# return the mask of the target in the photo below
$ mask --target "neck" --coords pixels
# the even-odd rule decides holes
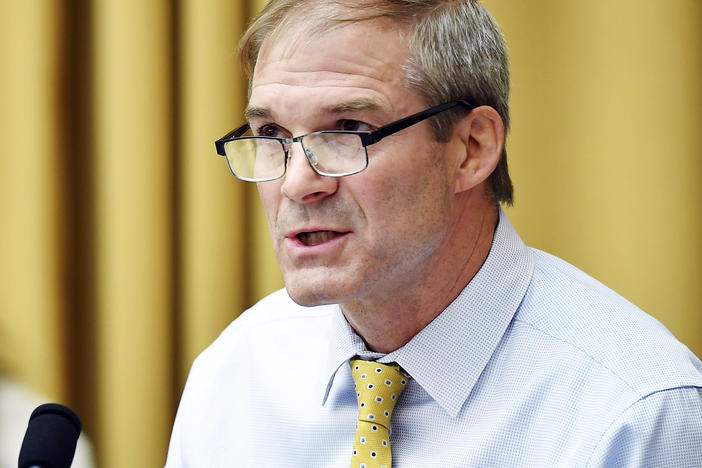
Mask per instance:
[[[424,281],[418,284],[404,284],[392,291],[388,291],[380,298],[342,304],[341,307],[346,319],[353,328],[365,341],[369,349],[377,352],[388,353],[397,349],[409,341],[443,311],[461,292],[472,279],[481,267],[489,254],[498,217],[497,208],[489,201],[484,210],[465,210],[459,215],[442,248],[434,261],[427,266],[425,274],[419,275]]]

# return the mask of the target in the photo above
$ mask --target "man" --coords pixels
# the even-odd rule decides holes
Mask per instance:
[[[355,2],[273,0],[248,30],[241,42],[241,55],[251,74],[247,123],[216,143],[236,177],[257,182],[287,289],[262,300],[236,320],[194,363],[175,421],[167,467],[190,466],[385,466],[404,467],[507,466],[702,466],[702,363],[655,320],[567,263],[524,245],[498,205],[513,198],[503,149],[508,119],[508,75],[506,54],[500,30],[483,7],[473,0],[367,0]]]

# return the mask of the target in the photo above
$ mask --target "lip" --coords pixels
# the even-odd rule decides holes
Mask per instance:
[[[304,257],[321,255],[330,253],[337,249],[349,236],[352,232],[347,230],[327,227],[314,227],[295,230],[289,233],[285,237],[284,242],[287,249],[293,256]],[[300,233],[313,232],[317,231],[331,231],[337,233],[334,237],[316,245],[306,245],[297,237]]]

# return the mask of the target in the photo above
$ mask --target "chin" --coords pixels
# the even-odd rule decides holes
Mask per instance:
[[[286,285],[286,289],[291,299],[299,305],[306,307],[310,307],[323,305],[336,303],[337,301],[320,294],[307,290],[301,290],[298,288],[290,287]]]
[[[310,307],[344,302],[347,296],[341,286],[328,282],[314,284],[303,280],[301,285],[299,281],[290,281],[286,279],[285,284],[287,292],[292,300],[301,306]]]

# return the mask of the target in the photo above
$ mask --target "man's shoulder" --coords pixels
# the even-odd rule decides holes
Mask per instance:
[[[297,304],[290,298],[285,289],[281,289],[265,297],[248,309],[243,312],[225,328],[217,338],[197,357],[195,365],[216,367],[222,363],[230,363],[241,357],[248,359],[268,353],[285,352],[285,346],[293,347],[310,340],[325,331],[331,318],[338,312],[338,305],[307,307]]]
[[[677,340],[665,326],[614,291],[562,259],[532,248],[535,261],[533,277],[523,301],[515,317],[515,326],[525,326],[557,342],[583,360],[600,367],[606,368],[613,378],[641,396],[669,388],[684,386],[702,386],[702,363],[686,346]]]

